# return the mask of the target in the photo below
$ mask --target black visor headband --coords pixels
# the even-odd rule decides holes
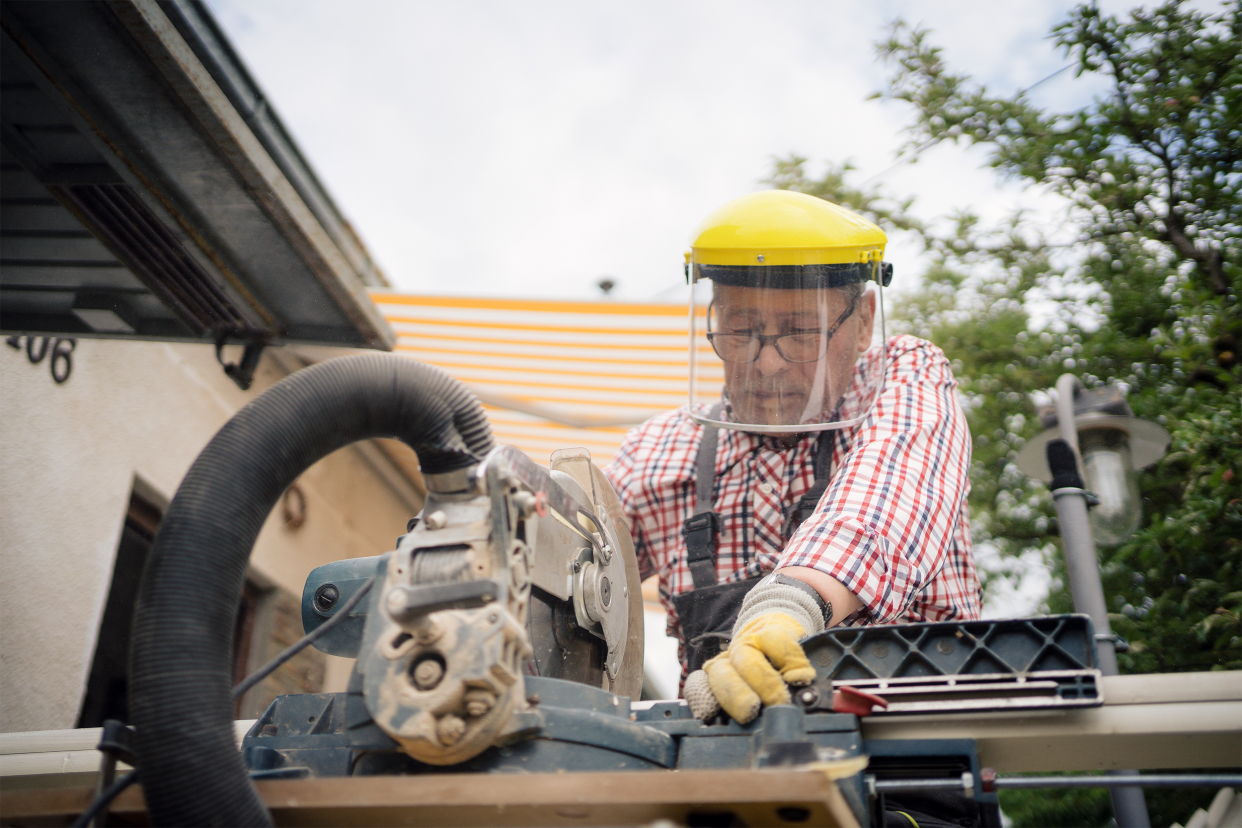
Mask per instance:
[[[872,263],[847,263],[842,264],[794,265],[764,265],[748,266],[695,264],[697,279],[709,279],[717,285],[782,289],[840,288],[849,285],[871,280]],[[883,286],[888,286],[892,278],[892,264],[881,263],[879,269],[880,281]]]

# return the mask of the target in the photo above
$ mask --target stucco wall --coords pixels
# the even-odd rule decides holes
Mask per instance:
[[[52,381],[47,360],[33,366],[22,351],[0,346],[0,580],[5,598],[0,603],[0,732],[71,728],[77,719],[128,500],[136,478],[168,501],[197,453],[232,413],[285,374],[278,361],[263,357],[253,387],[244,393],[224,375],[210,346],[79,339],[69,380],[60,386]],[[306,523],[296,530],[285,526],[278,509],[269,517],[252,555],[252,566],[276,584],[300,596],[305,575],[315,566],[347,557],[374,555],[392,548],[417,502],[382,478],[358,449],[346,448],[321,461],[298,481],[306,496]],[[349,662],[331,658],[326,690],[344,689]]]

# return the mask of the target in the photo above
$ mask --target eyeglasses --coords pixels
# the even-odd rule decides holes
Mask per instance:
[[[826,354],[828,344],[840,327],[855,311],[862,294],[854,296],[845,310],[827,331],[781,334],[733,333],[707,332],[706,336],[718,356],[726,362],[747,363],[755,361],[766,345],[773,344],[781,358],[790,363],[803,363],[816,362]]]

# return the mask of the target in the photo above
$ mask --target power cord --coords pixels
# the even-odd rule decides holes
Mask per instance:
[[[117,779],[94,800],[91,804],[78,818],[72,825],[72,828],[87,828],[98,815],[121,793],[137,781],[139,777],[139,770],[135,768]]]
[[[328,620],[253,673],[235,687],[232,692],[232,698],[236,700],[307,646],[325,634],[343,621],[369,591],[377,579],[373,574],[346,603]]]

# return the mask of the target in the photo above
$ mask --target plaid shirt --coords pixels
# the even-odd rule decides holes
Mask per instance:
[[[755,578],[784,566],[809,566],[833,576],[860,598],[865,606],[842,624],[964,620],[979,618],[981,590],[972,560],[967,509],[971,447],[967,423],[955,395],[956,381],[942,352],[930,343],[907,335],[889,338],[886,383],[868,419],[851,429],[826,432],[825,437],[834,441],[831,482],[815,511],[789,538],[782,537],[786,514],[813,483],[817,434],[805,435],[791,447],[782,447],[773,436],[721,429],[716,460],[714,507],[722,520],[717,547],[717,575],[719,583]],[[629,433],[605,472],[617,490],[633,534],[641,578],[658,575],[661,602],[668,611],[667,635],[680,639],[680,625],[670,598],[693,589],[682,529],[695,507],[696,455],[704,430],[683,408],[655,417]],[[687,663],[681,647],[683,678]]]

